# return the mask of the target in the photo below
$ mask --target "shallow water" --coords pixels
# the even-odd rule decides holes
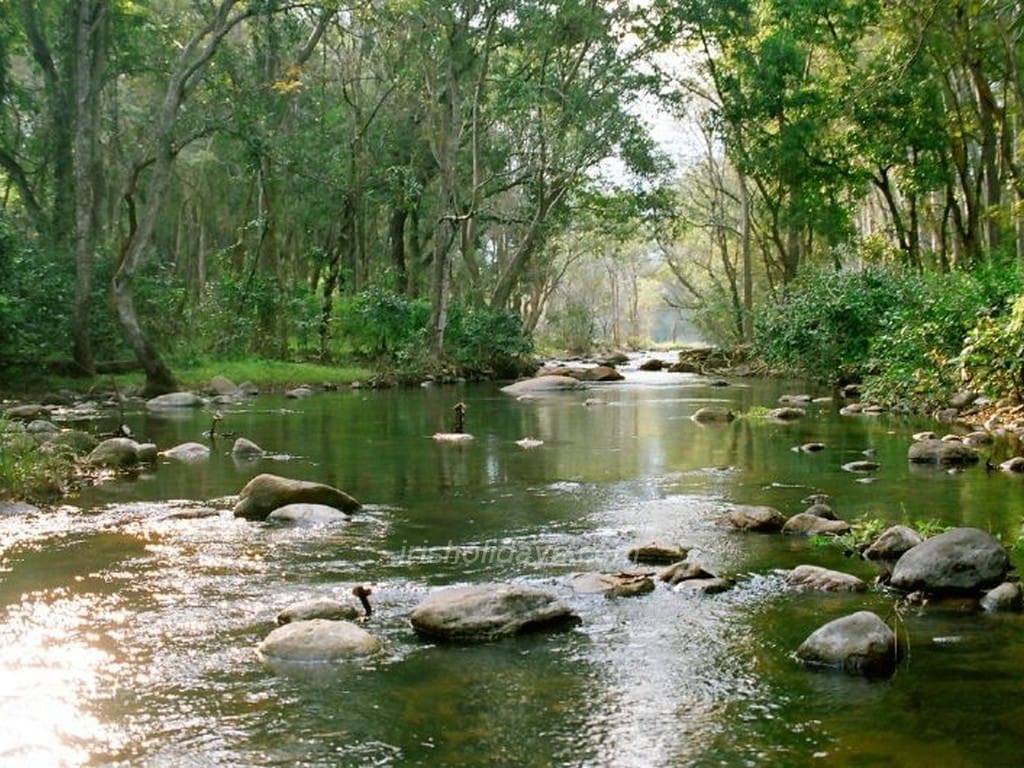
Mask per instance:
[[[1024,742],[1024,618],[928,609],[904,615],[911,656],[892,679],[872,682],[798,667],[791,652],[827,619],[868,607],[886,617],[893,602],[883,594],[800,595],[787,592],[779,570],[810,562],[872,577],[868,565],[802,538],[734,534],[715,524],[729,503],[771,504],[787,514],[802,511],[809,493],[827,492],[838,515],[980,526],[1015,542],[1024,510],[1021,479],[974,468],[958,474],[910,468],[905,457],[911,434],[933,424],[899,417],[840,417],[832,405],[813,405],[807,418],[791,425],[747,417],[724,427],[700,427],[688,418],[701,405],[724,402],[738,411],[772,404],[795,384],[740,381],[721,389],[696,376],[635,373],[625,382],[523,402],[490,386],[326,393],[301,402],[268,395],[225,410],[221,429],[243,434],[279,456],[253,463],[233,461],[228,440],[217,441],[211,461],[190,465],[165,461],[138,478],[115,478],[88,489],[66,507],[31,518],[0,518],[0,764],[33,766],[702,765],[1017,765]],[[417,640],[404,617],[434,587],[509,579],[549,587],[571,602],[584,621],[572,631],[465,647]],[[375,613],[368,626],[387,649],[369,662],[287,671],[264,668],[254,651],[281,608],[307,597],[345,595],[355,583],[373,586]],[[613,600],[572,594],[566,580],[578,571],[628,569],[628,548],[653,537],[693,545],[692,560],[737,580],[734,590],[703,599],[660,588],[643,597]],[[341,525],[298,527],[234,520],[229,511],[242,484],[261,471],[330,483],[361,499],[366,508]],[[200,437],[210,425],[209,411],[172,415],[128,414],[134,434],[165,447]],[[450,428],[452,405],[465,401],[470,445],[438,444],[429,435]],[[882,468],[862,476],[840,468],[869,449]],[[791,449],[809,440],[827,443],[823,453],[804,455]],[[514,442],[526,435],[544,440],[542,447],[523,451]]]

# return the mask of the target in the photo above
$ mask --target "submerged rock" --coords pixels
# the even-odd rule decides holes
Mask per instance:
[[[806,665],[832,667],[846,672],[870,677],[891,675],[894,671],[898,658],[896,639],[890,628],[875,613],[868,611],[860,611],[825,624],[809,636],[796,651],[797,658]]]
[[[730,409],[720,406],[706,406],[699,409],[691,415],[691,420],[700,424],[723,424],[731,422],[735,419],[735,415]]]
[[[839,592],[858,592],[867,590],[867,584],[860,578],[853,575],[812,565],[799,565],[791,571],[787,578],[787,585],[793,588],[804,590]]]
[[[858,460],[843,464],[841,468],[845,471],[853,473],[867,473],[877,471],[880,467],[879,462],[868,460]]]
[[[803,408],[788,406],[771,409],[768,413],[768,418],[777,421],[793,421],[805,418],[807,411]]]
[[[270,659],[295,662],[328,662],[371,655],[380,649],[380,643],[362,628],[348,621],[335,621],[323,619],[310,619],[286,624],[275,629],[256,648],[261,655]]]
[[[451,640],[475,642],[491,640],[528,631],[547,629],[563,629],[578,623],[579,619],[571,609],[551,593],[535,587],[507,584],[485,584],[446,589],[433,593],[416,606],[410,615],[410,622],[417,633],[427,637]]]
[[[928,593],[968,592],[991,587],[1001,582],[1009,569],[1010,563],[1006,548],[991,534],[976,528],[955,528],[933,537],[910,549],[901,556],[893,568],[891,585],[908,592],[918,590]]]
[[[234,508],[234,516],[255,520],[265,520],[274,510],[289,504],[321,504],[338,509],[348,514],[360,510],[361,504],[349,495],[338,489],[324,484],[290,479],[270,474],[260,474],[251,480],[241,489],[239,501]]]
[[[979,459],[978,455],[972,448],[959,442],[936,439],[927,439],[913,442],[908,451],[908,460],[913,463],[932,463],[952,465],[960,465],[976,463]]]

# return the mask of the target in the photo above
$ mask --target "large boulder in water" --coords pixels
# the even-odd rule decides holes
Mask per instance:
[[[891,582],[892,586],[909,592],[919,590],[928,593],[951,593],[976,591],[997,585],[1002,582],[1010,566],[1007,550],[993,535],[976,528],[955,528],[933,537],[910,549],[901,556],[893,568]]]
[[[501,391],[509,395],[518,396],[578,389],[583,386],[577,379],[569,376],[553,375],[544,375],[512,383],[502,388]]]
[[[889,675],[894,671],[898,656],[896,639],[890,628],[875,614],[869,611],[860,611],[825,624],[809,636],[796,651],[797,658],[805,664],[838,668],[852,674],[858,674],[872,677]]]
[[[312,619],[288,623],[273,630],[259,645],[257,649],[260,654],[268,659],[292,662],[327,662],[367,656],[379,650],[380,643],[362,628],[348,621],[335,621],[324,619]]]
[[[819,535],[838,535],[848,532],[851,528],[850,524],[844,521],[826,518],[806,511],[790,517],[783,526],[782,532],[786,534]]]
[[[290,479],[270,474],[260,474],[248,482],[240,492],[240,498],[234,509],[234,516],[255,520],[265,520],[274,510],[287,505],[300,503],[325,505],[349,514],[356,511],[362,506],[359,502],[339,489],[324,484]]]
[[[577,624],[579,620],[572,610],[552,593],[535,587],[507,584],[486,584],[446,589],[434,593],[417,605],[410,615],[410,621],[415,631],[424,636],[448,640],[469,641],[485,641],[533,630],[564,628]]]
[[[620,381],[625,378],[620,372],[613,367],[600,365],[591,368],[585,369],[577,376],[573,377],[583,381],[592,381],[601,382]]]

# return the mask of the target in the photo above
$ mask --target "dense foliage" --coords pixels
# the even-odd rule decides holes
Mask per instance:
[[[578,352],[646,343],[659,303],[677,307],[713,341],[733,346],[754,340],[772,363],[836,381],[869,374],[890,401],[927,395],[968,380],[999,392],[1020,388],[1016,365],[985,359],[1017,338],[1010,306],[1020,280],[1005,264],[1024,255],[1019,219],[1024,183],[1019,124],[1024,102],[1020,3],[850,0],[564,0],[410,0],[343,7],[334,2],[81,0],[0,5],[0,365],[61,361],[90,374],[99,362],[134,357],[153,392],[175,386],[174,366],[209,359],[369,360],[388,367],[507,373],[531,350],[531,340]],[[653,105],[686,122],[676,169],[652,137]]]
[[[1017,265],[1010,264],[1000,269],[993,266],[970,273],[921,274],[898,268],[870,267],[858,270],[807,272],[791,284],[785,296],[757,315],[756,350],[770,364],[831,385],[863,381],[865,396],[881,403],[911,405],[939,403],[955,389],[971,386],[992,396],[1020,392],[1024,305],[1016,297],[1024,288],[1024,280]]]

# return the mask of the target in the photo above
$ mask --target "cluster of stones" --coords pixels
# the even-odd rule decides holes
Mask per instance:
[[[897,597],[917,604],[950,596],[970,599],[985,611],[1021,610],[1024,593],[1019,582],[1010,579],[1010,561],[1006,548],[991,534],[976,528],[955,528],[927,539],[906,526],[896,525],[885,530],[860,553],[878,568],[877,583],[894,592]],[[866,676],[884,676],[894,672],[903,648],[901,641],[877,614],[864,610],[827,623],[809,636],[798,648],[795,656],[806,665],[831,667]],[[851,526],[835,518],[827,504],[818,500],[804,512],[787,519],[773,507],[738,506],[726,512],[724,522],[738,530],[767,533],[842,534]],[[787,574],[787,583],[792,589],[834,592],[863,592],[869,585],[857,576],[812,565],[800,565]]]

